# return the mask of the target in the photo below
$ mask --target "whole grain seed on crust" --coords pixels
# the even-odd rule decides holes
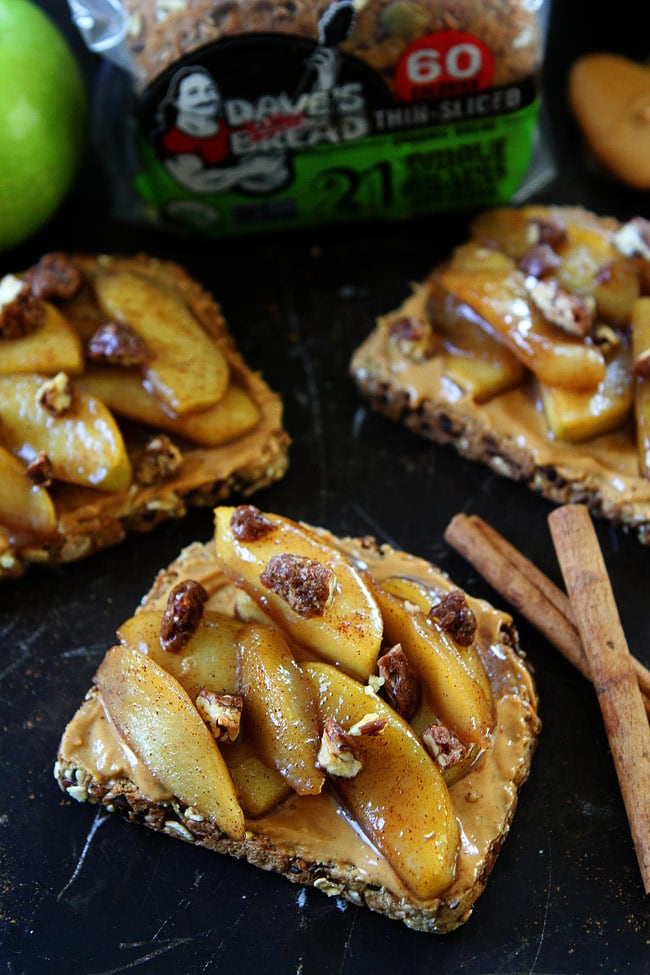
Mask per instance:
[[[304,618],[309,618],[322,615],[333,596],[336,580],[335,573],[326,566],[314,560],[290,553],[282,553],[275,556],[268,562],[260,576],[260,581],[265,587],[279,596],[288,604],[293,611]]]
[[[208,598],[208,594],[203,586],[194,580],[189,579],[180,582],[172,588],[169,594],[166,607],[161,621],[160,634],[160,642],[164,650],[171,652],[177,652],[181,651],[196,631],[203,617],[204,605]]]

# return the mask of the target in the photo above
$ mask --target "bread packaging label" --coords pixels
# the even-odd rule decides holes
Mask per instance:
[[[540,105],[540,72],[545,32],[543,3],[534,14],[522,0],[436,4],[430,0],[335,0],[307,3],[239,2],[174,5],[162,0],[125,0],[122,25],[112,30],[116,43],[102,49],[128,71],[105,73],[95,107],[102,158],[111,160],[117,213],[213,235],[370,217],[389,218],[510,201],[541,173],[533,164]],[[118,120],[114,103],[121,87],[122,95]],[[104,115],[112,111],[113,123],[104,125]],[[99,50],[96,34],[88,41]]]

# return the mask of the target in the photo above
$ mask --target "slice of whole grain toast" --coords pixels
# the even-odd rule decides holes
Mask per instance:
[[[62,737],[54,774],[62,790],[75,800],[99,803],[129,820],[220,853],[226,853],[279,873],[294,883],[310,885],[428,932],[446,932],[465,922],[484,887],[511,824],[518,798],[518,790],[528,776],[539,728],[535,688],[519,646],[512,618],[483,601],[464,596],[463,605],[471,609],[477,624],[473,643],[489,683],[494,709],[494,724],[490,743],[456,776],[447,777],[448,796],[464,839],[456,851],[452,882],[432,897],[417,896],[396,869],[393,855],[380,853],[381,835],[372,838],[361,828],[341,795],[335,775],[329,775],[320,795],[299,795],[287,789],[277,804],[255,816],[246,811],[244,836],[234,838],[150,777],[125,743],[105,707],[98,687],[92,688]],[[238,592],[224,572],[212,543],[189,545],[169,567],[161,571],[135,613],[164,613],[171,590],[190,579],[200,583],[208,595],[206,609],[234,615]],[[423,583],[434,601],[451,591],[459,592],[450,580],[427,562],[368,539],[338,539],[323,530],[311,529],[319,542],[343,551],[356,567],[377,582],[394,576]],[[368,712],[386,707],[379,683],[368,679]],[[418,796],[407,794],[399,799],[402,806],[418,802]],[[108,757],[100,769],[93,756],[101,753]],[[92,745],[99,735],[106,744],[98,751]],[[244,698],[241,728],[246,724],[247,706]]]

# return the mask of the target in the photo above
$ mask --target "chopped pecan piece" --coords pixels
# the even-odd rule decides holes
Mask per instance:
[[[142,365],[147,360],[147,347],[141,336],[127,323],[109,321],[99,326],[88,342],[86,349],[86,355],[90,360],[122,366]]]
[[[196,708],[216,739],[225,743],[233,743],[239,735],[240,725],[243,708],[243,696],[236,694],[219,693],[207,690],[201,690],[197,696],[195,702]]]
[[[612,262],[607,262],[601,265],[600,265],[594,276],[595,283],[600,284],[606,284],[612,279],[613,271]]]
[[[238,505],[231,515],[230,524],[233,536],[240,542],[253,542],[266,535],[276,526],[254,505]]]
[[[182,453],[166,434],[159,434],[149,439],[136,461],[134,469],[134,476],[137,483],[144,486],[159,483],[174,475],[182,463]]]
[[[430,323],[421,318],[413,316],[404,316],[395,320],[390,327],[390,338],[405,356],[415,361],[421,362],[432,358],[439,350],[441,343],[440,337],[435,334]]]
[[[415,714],[420,700],[420,682],[416,673],[410,664],[400,644],[397,644],[379,658],[377,666],[380,676],[383,680],[383,688],[392,707],[407,721]]]
[[[377,735],[383,730],[387,723],[387,718],[381,716],[373,712],[364,715],[358,722],[351,726],[348,733],[354,737],[368,737]]]
[[[519,259],[518,266],[521,271],[526,274],[538,279],[543,278],[555,272],[561,265],[561,259],[548,243],[538,243],[533,246]]]
[[[650,260],[650,221],[638,216],[631,219],[612,235],[611,243],[620,253],[627,257],[640,257],[646,260]]]
[[[467,750],[466,747],[447,727],[441,724],[435,724],[426,728],[422,734],[422,741],[434,760],[443,771],[463,760]]]
[[[336,583],[335,573],[323,564],[305,557],[288,553],[283,553],[275,556],[268,562],[260,576],[260,581],[264,586],[284,600],[294,612],[305,618],[321,616],[332,599]]]
[[[67,373],[60,372],[40,386],[36,394],[36,402],[53,416],[58,417],[71,411],[74,401],[74,391],[72,383]]]
[[[29,334],[42,325],[45,315],[45,309],[42,303],[30,293],[28,285],[16,276],[8,274],[0,282],[0,339],[13,339],[20,338]]]
[[[613,329],[610,325],[601,322],[595,325],[592,335],[594,341],[600,349],[605,359],[609,360],[614,352],[620,347],[622,340],[621,335]]]
[[[582,338],[586,337],[591,330],[593,323],[593,311],[587,301],[561,288],[555,280],[544,281],[536,280],[529,290],[531,300],[547,321],[559,327],[568,333]]]
[[[169,594],[166,608],[161,621],[160,640],[163,649],[170,652],[177,652],[181,651],[198,628],[203,615],[204,604],[208,598],[208,594],[201,584],[193,580],[186,580],[173,587]]]
[[[531,246],[538,244],[545,244],[554,249],[563,243],[567,240],[567,228],[565,223],[560,217],[549,217],[544,218],[538,217],[533,218],[528,222],[527,233],[527,237]]]
[[[83,283],[83,275],[81,271],[64,252],[52,252],[45,255],[26,273],[25,277],[29,284],[32,295],[46,299],[52,298],[69,299],[79,292]]]
[[[53,477],[53,469],[51,461],[45,451],[40,451],[36,458],[27,466],[26,471],[28,477],[33,484],[46,487],[51,484]]]
[[[361,769],[362,765],[354,739],[334,717],[327,717],[325,721],[318,758],[318,763],[322,770],[331,775],[347,778],[355,777]]]
[[[453,590],[442,597],[439,602],[432,606],[428,614],[430,618],[436,620],[444,631],[448,633],[456,643],[462,646],[468,646],[472,644],[476,633],[477,623],[475,615],[467,603],[465,593],[461,590]]]

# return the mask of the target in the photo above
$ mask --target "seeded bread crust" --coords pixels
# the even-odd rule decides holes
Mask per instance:
[[[531,490],[558,504],[579,503],[587,505],[594,516],[606,519],[634,533],[642,544],[650,544],[650,506],[622,498],[617,491],[606,492],[588,472],[562,465],[536,463],[533,453],[520,440],[503,435],[476,416],[471,416],[447,403],[441,403],[427,399],[412,407],[407,392],[384,378],[376,376],[365,366],[358,370],[353,364],[353,378],[360,393],[374,411],[401,424],[414,433],[441,445],[450,445],[466,459],[484,464],[499,475],[524,484]]]
[[[244,842],[231,840],[212,823],[197,817],[196,813],[177,800],[153,802],[143,795],[129,779],[121,778],[108,783],[98,781],[83,768],[66,761],[60,751],[54,773],[60,788],[75,800],[100,804],[128,820],[210,850],[243,859],[256,866],[281,874],[293,883],[316,887],[329,896],[335,896],[403,922],[410,928],[429,933],[447,933],[466,921],[484,888],[510,827],[518,801],[518,791],[528,777],[540,727],[535,692],[517,684],[524,729],[520,744],[521,759],[513,773],[511,802],[498,834],[493,837],[474,883],[462,889],[454,887],[452,896],[443,894],[439,899],[424,906],[375,884],[364,883],[354,865],[346,862],[309,860],[295,850],[281,846],[255,831],[255,821],[249,821]],[[189,575],[212,591],[218,590],[221,573],[215,561],[213,544],[193,543],[168,568],[161,570],[136,611],[163,609],[170,589]],[[515,627],[508,625],[500,636],[502,653],[521,662]],[[393,551],[387,546],[379,546],[371,538],[363,538],[357,544],[370,558],[379,559]],[[320,532],[324,539],[337,542],[328,532]],[[93,688],[86,697],[91,699],[97,693]]]
[[[261,374],[248,368],[228,330],[219,305],[180,265],[143,255],[132,257],[74,255],[74,263],[90,277],[98,266],[117,271],[136,271],[162,287],[173,287],[183,298],[200,323],[226,357],[233,377],[255,402],[260,410],[260,421],[251,432],[217,447],[200,447],[172,438],[182,452],[183,462],[178,472],[163,481],[149,486],[134,484],[124,493],[112,494],[69,485],[58,485],[54,496],[59,514],[57,533],[52,539],[9,546],[0,552],[0,578],[21,576],[30,564],[55,564],[79,560],[120,542],[131,534],[149,532],[164,520],[184,517],[189,506],[211,506],[233,496],[248,496],[278,480],[287,472],[290,439],[283,427],[281,398],[267,385]],[[61,308],[63,314],[83,316],[86,312],[72,300]],[[141,445],[136,440],[126,445],[135,458]]]

